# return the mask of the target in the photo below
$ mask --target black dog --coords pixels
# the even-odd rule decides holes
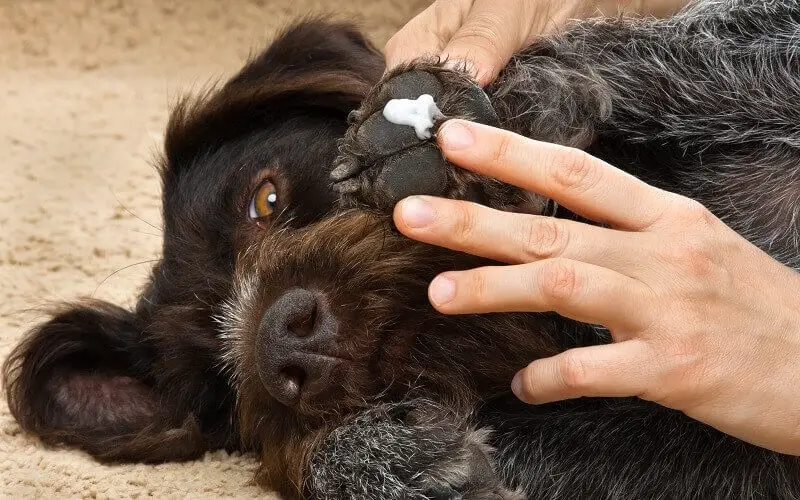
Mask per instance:
[[[636,399],[585,399],[533,407],[518,402],[507,389],[514,372],[531,360],[573,347],[610,341],[606,331],[549,314],[439,315],[426,302],[426,285],[438,272],[485,264],[479,259],[413,242],[394,233],[386,210],[399,195],[426,192],[476,200],[496,207],[549,206],[510,187],[454,169],[441,160],[431,142],[407,141],[394,133],[386,142],[370,117],[390,98],[435,93],[444,114],[492,122],[529,136],[586,149],[660,187],[695,198],[760,247],[789,266],[800,268],[798,240],[800,70],[792,43],[800,24],[800,4],[794,1],[707,0],[666,21],[586,21],[521,53],[483,97],[464,75],[422,61],[382,78],[383,59],[352,27],[319,21],[305,22],[291,28],[219,90],[177,105],[169,123],[163,165],[164,253],[134,311],[94,301],[66,305],[24,338],[3,367],[9,406],[22,427],[50,444],[78,446],[104,461],[161,461],[193,459],[210,449],[253,450],[261,456],[257,482],[288,497],[341,498],[800,498],[798,460],[751,446],[665,408]]]

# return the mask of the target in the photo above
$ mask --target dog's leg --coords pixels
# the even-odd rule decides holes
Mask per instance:
[[[459,418],[451,411],[429,400],[413,400],[406,403],[381,405],[367,410],[333,431],[314,455],[306,483],[306,494],[313,499],[332,499],[347,498],[396,500],[449,499],[512,499],[523,498],[519,494],[505,489],[495,472],[491,449],[486,444],[488,433],[474,428],[463,418]]]
[[[697,2],[673,18],[646,22],[634,20],[591,20],[576,24],[561,36],[544,39],[517,56],[489,90],[503,126],[524,135],[578,147],[586,147],[598,137],[686,150],[728,147],[749,143],[760,148],[776,146],[800,147],[800,134],[796,103],[800,95],[800,75],[794,43],[800,23],[800,2],[789,0],[754,2],[739,0]]]
[[[800,118],[795,107],[800,98],[800,73],[793,45],[800,18],[800,2],[785,0],[762,2],[710,0],[693,5],[669,20],[608,19],[578,22],[559,36],[544,39],[515,57],[487,93],[500,126],[529,137],[579,148],[588,148],[610,162],[664,188],[684,194],[700,201],[745,235],[749,227],[769,227],[764,234],[747,235],[753,240],[764,239],[763,247],[798,238],[791,224],[797,194],[780,195],[800,181],[800,169],[793,167],[800,156]],[[488,117],[475,103],[473,87],[465,76],[423,60],[391,74],[363,101],[343,142],[334,180],[345,203],[389,210],[400,197],[412,194],[429,194],[471,199],[500,208],[520,202],[520,192],[448,165],[439,155],[433,140],[406,140],[402,126],[389,127],[374,118],[388,99],[407,89],[397,81],[409,70],[428,74],[435,81],[411,89],[418,94],[440,86],[437,102],[446,117]],[[753,221],[754,214],[763,213],[764,195],[779,205],[767,212],[791,215],[788,219]],[[775,251],[785,254],[791,251],[787,244]]]

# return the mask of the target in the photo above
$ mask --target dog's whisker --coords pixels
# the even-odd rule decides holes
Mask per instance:
[[[90,296],[90,297],[94,297],[102,285],[111,278],[121,272],[130,268],[146,264],[151,264],[156,263],[160,261],[160,259],[147,259],[147,260],[136,262],[122,267],[114,271],[105,277],[96,287]]]
[[[152,223],[143,218],[139,216],[127,207],[120,199],[117,195],[110,183],[108,186],[109,190],[112,194],[116,200],[119,206],[127,213],[131,216],[149,226],[159,232],[159,234],[163,234],[163,227]]]

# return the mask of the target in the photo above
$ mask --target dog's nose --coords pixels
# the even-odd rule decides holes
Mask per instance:
[[[318,293],[303,288],[294,288],[287,291],[268,308],[261,320],[256,347],[256,359],[260,378],[271,395],[285,405],[292,406],[304,399],[316,399],[323,396],[330,385],[331,373],[341,361],[332,355],[339,324],[327,304],[325,297]]]

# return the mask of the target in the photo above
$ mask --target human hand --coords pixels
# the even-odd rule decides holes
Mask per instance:
[[[410,21],[387,42],[385,49],[387,67],[391,69],[401,63],[427,54],[440,57],[456,64],[467,64],[467,68],[480,85],[484,86],[493,81],[515,52],[531,44],[536,36],[547,33],[564,23],[571,17],[579,17],[594,2],[589,0],[436,0],[426,9]]]
[[[435,0],[430,6],[410,21],[388,41],[384,50],[388,69],[424,55],[438,56],[456,66],[464,66],[482,87],[493,81],[514,53],[531,44],[538,36],[552,33],[570,20],[588,17],[595,14],[609,16],[639,13],[666,16],[686,4],[686,0],[440,0]]]
[[[431,283],[428,294],[434,307],[447,314],[523,311],[554,311],[575,320],[607,326],[614,340],[612,344],[571,349],[553,357],[534,361],[516,374],[511,388],[524,402],[539,403],[584,396],[605,397],[637,396],[677,410],[743,440],[784,453],[800,453],[800,277],[734,232],[699,203],[651,186],[579,150],[538,142],[505,131],[454,119],[441,126],[437,138],[444,155],[456,165],[544,195],[586,218],[607,224],[607,228],[562,219],[502,212],[467,202],[427,197],[408,197],[395,207],[394,218],[397,228],[410,238],[511,264],[442,274]]]

